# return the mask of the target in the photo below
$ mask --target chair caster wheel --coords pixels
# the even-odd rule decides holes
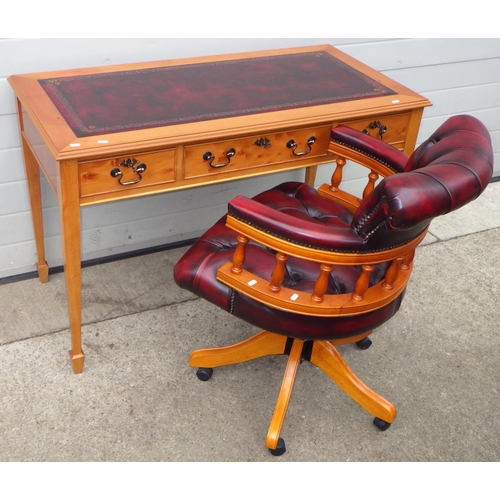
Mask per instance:
[[[389,428],[391,424],[377,417],[376,416],[373,422],[373,423],[380,431],[384,431],[388,429]]]
[[[357,347],[362,350],[366,350],[367,349],[372,345],[372,341],[368,338],[370,337],[365,337],[365,338],[361,340],[356,342]]]
[[[197,376],[199,380],[203,381],[207,381],[212,377],[213,373],[213,369],[211,368],[199,368],[196,373]]]
[[[279,437],[278,442],[276,449],[271,449],[269,450],[272,455],[275,456],[280,456],[284,454],[286,450],[286,448],[284,440],[281,437],[280,439]]]

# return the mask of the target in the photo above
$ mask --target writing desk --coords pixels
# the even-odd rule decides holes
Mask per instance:
[[[45,259],[40,181],[40,168],[57,197],[59,206],[71,336],[70,356],[74,373],[82,372],[84,364],[81,336],[81,206],[165,192],[306,167],[306,181],[313,184],[317,165],[335,160],[328,150],[330,128],[340,123],[377,135],[407,153],[413,152],[424,107],[430,105],[428,100],[329,45],[299,48],[39,73],[11,76],[8,80],[16,95],[20,129],[38,257],[37,267],[40,281],[47,282],[49,269]]]

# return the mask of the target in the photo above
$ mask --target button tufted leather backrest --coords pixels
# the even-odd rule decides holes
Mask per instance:
[[[434,217],[454,211],[476,198],[483,192],[491,178],[493,171],[493,154],[490,136],[485,126],[476,118],[466,115],[459,115],[449,119],[428,139],[419,146],[408,160],[404,171],[385,178],[376,187],[362,202],[352,222],[352,226],[359,236],[364,237],[366,250],[370,250],[400,245],[421,233]]]

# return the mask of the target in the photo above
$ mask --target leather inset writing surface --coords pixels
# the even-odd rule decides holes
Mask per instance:
[[[45,79],[38,80],[42,87],[77,137],[81,137],[239,116],[347,101],[391,95],[396,93],[324,51],[172,66]]]

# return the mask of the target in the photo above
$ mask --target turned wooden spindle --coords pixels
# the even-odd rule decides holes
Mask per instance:
[[[384,281],[382,287],[387,290],[391,290],[394,288],[394,284],[398,276],[399,270],[404,257],[400,257],[394,260],[393,260],[386,272]]]
[[[371,170],[370,174],[368,176],[368,181],[366,186],[363,192],[363,199],[370,194],[373,190],[375,186],[376,181],[378,180],[379,176],[374,170]]]
[[[320,264],[320,274],[315,284],[314,291],[312,296],[312,300],[316,302],[321,302],[324,300],[324,296],[328,289],[328,284],[329,276],[333,269],[333,265],[329,264]]]
[[[403,260],[401,264],[401,268],[405,270],[408,270],[410,267],[415,255],[415,249],[412,250],[412,251],[405,255]]]
[[[237,247],[234,252],[233,257],[232,263],[231,272],[235,274],[241,274],[243,265],[245,260],[245,247],[248,242],[248,238],[242,235],[238,235],[237,238],[238,243]]]
[[[272,272],[269,286],[269,290],[273,292],[279,292],[281,289],[281,284],[283,281],[285,274],[285,264],[288,259],[288,256],[284,254],[278,252],[276,255],[276,264]]]
[[[354,300],[360,301],[364,300],[364,296],[368,288],[370,275],[374,268],[374,265],[362,265],[362,272],[356,282],[354,292],[352,296]]]
[[[346,159],[341,157],[336,157],[336,167],[334,172],[331,178],[331,184],[329,189],[334,192],[339,190],[339,186],[342,182],[343,168],[346,163]]]

